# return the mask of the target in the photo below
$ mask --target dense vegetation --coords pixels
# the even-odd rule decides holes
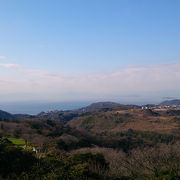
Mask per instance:
[[[9,143],[1,142],[0,145],[0,171],[1,179],[85,179],[89,178],[94,179],[102,179],[102,175],[103,171],[105,171],[109,168],[108,164],[101,153],[91,154],[93,153],[85,153],[77,154],[70,156],[61,155],[60,153],[52,153],[48,154],[43,158],[38,158],[37,155],[31,152],[15,146]],[[96,170],[97,166],[101,171]]]
[[[89,111],[84,109],[76,111],[60,112],[52,112],[49,114],[42,113],[36,116],[18,115],[13,119],[11,115],[8,117],[0,120],[0,179],[66,179],[80,180],[91,179],[110,179],[114,180],[129,179],[180,179],[180,154],[179,152],[180,146],[179,142],[180,138],[180,117],[179,110],[171,109],[155,110],[142,110],[137,107],[130,107],[128,110],[127,106],[119,109],[115,105],[117,104],[111,104],[111,108],[106,107],[107,104],[99,104],[104,108],[93,110],[94,107],[88,107]],[[7,113],[3,112],[3,116]]]

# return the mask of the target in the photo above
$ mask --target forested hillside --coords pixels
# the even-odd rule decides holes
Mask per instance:
[[[46,113],[41,113],[35,116],[25,115],[10,115],[9,118],[1,118],[0,123],[0,167],[1,179],[83,179],[138,179],[179,179],[180,175],[180,156],[179,152],[180,142],[180,110],[172,107],[168,108],[163,108],[143,109],[137,106],[129,105],[123,105],[108,103],[104,104],[100,103],[89,107],[71,111],[54,111]]]

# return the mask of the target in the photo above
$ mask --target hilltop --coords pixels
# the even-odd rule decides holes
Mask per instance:
[[[15,118],[13,115],[7,112],[0,110],[0,119],[3,120],[7,119],[8,121],[10,119],[11,120]]]
[[[180,99],[173,99],[175,100],[170,100],[164,101],[159,104],[159,106],[171,106],[175,105],[180,106]]]
[[[113,102],[95,102],[97,103],[93,103],[86,107],[80,109],[88,112],[89,112],[101,110],[107,110],[105,111],[112,110],[122,110],[135,108],[139,108],[139,106],[135,105],[126,105]]]

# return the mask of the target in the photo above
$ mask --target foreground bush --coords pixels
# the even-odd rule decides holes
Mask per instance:
[[[42,180],[106,180],[136,180],[176,180],[180,179],[180,144],[161,145],[142,149],[135,149],[130,152],[126,153],[107,148],[86,148],[73,151],[75,152],[61,154],[60,152],[52,153],[46,153],[44,158],[39,159],[37,155],[29,151],[26,151],[7,142],[0,142],[0,179],[8,180]]]
[[[25,172],[29,173],[31,170],[32,166],[33,166],[37,163],[37,159],[35,157],[32,153],[27,151],[23,151],[21,148],[14,147],[13,145],[8,145],[1,143],[0,144],[0,174],[2,178],[6,178],[7,177],[11,174],[19,175],[23,172]]]
[[[108,164],[104,158],[103,154],[97,153],[98,154],[86,153],[76,154],[72,156],[63,156],[60,154],[47,154],[45,158],[39,159],[33,153],[16,147],[10,144],[2,143],[0,145],[0,179],[15,179],[21,180],[21,179],[25,180],[34,179],[59,179],[68,180],[75,179],[79,180],[94,179],[104,179],[103,172],[108,169]]]

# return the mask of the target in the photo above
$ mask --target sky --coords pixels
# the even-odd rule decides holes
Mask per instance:
[[[0,0],[0,103],[13,102],[28,102],[32,101],[55,102],[90,101],[113,101],[126,103],[147,102],[158,102],[165,99],[180,98],[180,0],[151,0],[147,1],[143,0],[33,0],[29,1],[25,0]]]

